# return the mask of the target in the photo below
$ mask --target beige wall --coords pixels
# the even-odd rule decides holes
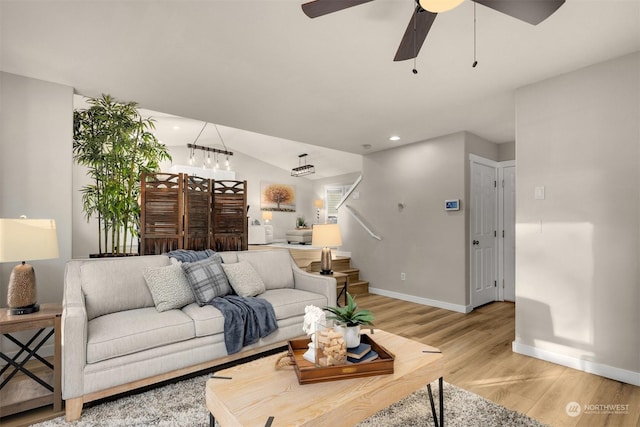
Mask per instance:
[[[22,215],[32,218],[53,218],[56,222],[60,258],[52,260],[26,260],[35,268],[37,279],[37,302],[62,302],[64,266],[71,257],[71,224],[73,215],[71,205],[72,104],[73,89],[69,87],[0,72],[0,218],[16,218]],[[0,263],[0,307],[6,307],[7,286],[10,273],[16,263]],[[3,337],[0,341],[0,352],[13,353],[19,348]],[[51,338],[40,350],[40,354],[46,356],[53,354],[53,346]],[[18,337],[25,341],[31,336],[31,332],[18,333]]]
[[[515,154],[516,154],[515,146],[515,142],[504,143],[498,144],[498,161],[502,162],[503,161],[516,160]]]
[[[361,270],[361,276],[370,282],[370,289],[377,293],[465,312],[469,303],[467,253],[468,171],[469,167],[468,154],[472,153],[497,160],[497,146],[465,131],[454,134],[364,156],[362,181],[358,187],[359,199],[349,198],[346,203],[358,213],[370,229],[383,238],[379,241],[370,236],[343,207],[340,211],[339,219],[345,244],[341,249],[352,253],[353,264]],[[462,210],[455,212],[444,211],[444,200],[457,198],[461,200]],[[406,273],[406,281],[399,280],[401,272]]]
[[[516,337],[513,347],[516,351],[630,382],[640,383],[640,309],[640,140],[640,53],[589,67],[522,88],[516,95],[517,199],[516,284]],[[546,199],[534,199],[534,187],[545,186]]]
[[[36,269],[38,297],[39,302],[62,302],[64,265],[71,257],[71,224],[72,220],[71,197],[72,107],[73,90],[69,87],[6,73],[0,72],[0,217],[16,218],[22,215],[32,218],[51,218],[56,220],[60,258],[55,260],[28,261]],[[13,263],[0,264],[0,306],[6,306],[7,283]]]

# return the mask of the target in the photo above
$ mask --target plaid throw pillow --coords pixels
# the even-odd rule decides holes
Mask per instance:
[[[182,264],[183,270],[191,287],[197,303],[202,306],[210,302],[213,298],[223,296],[232,293],[232,290],[226,275],[222,267],[220,255],[216,254],[214,256],[200,261]]]
[[[208,249],[199,251],[180,249],[168,252],[166,255],[177,260],[181,262],[194,262],[208,258],[215,254],[214,250]]]

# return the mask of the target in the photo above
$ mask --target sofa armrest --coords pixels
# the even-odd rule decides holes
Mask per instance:
[[[337,294],[337,288],[336,279],[331,276],[323,276],[306,272],[295,265],[293,265],[294,283],[294,288],[316,293],[326,296],[328,306],[333,306],[336,304]]]
[[[84,370],[86,363],[87,335],[88,321],[84,298],[81,285],[80,272],[81,261],[68,261],[65,270],[62,322],[62,396],[65,400],[82,396],[84,392]]]

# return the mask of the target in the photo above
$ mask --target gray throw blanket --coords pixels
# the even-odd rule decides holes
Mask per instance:
[[[239,352],[244,346],[252,344],[275,331],[278,327],[276,321],[275,313],[272,305],[264,299],[252,297],[242,297],[235,295],[227,295],[223,297],[216,297],[209,303],[221,311],[224,317],[224,327],[225,343],[228,354],[233,354]]]

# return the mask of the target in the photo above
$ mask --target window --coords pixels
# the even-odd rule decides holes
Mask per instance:
[[[325,194],[326,208],[325,212],[326,218],[325,217],[326,223],[337,223],[338,219],[338,211],[337,206],[342,199],[344,195],[350,188],[350,186],[326,186],[325,189]]]

